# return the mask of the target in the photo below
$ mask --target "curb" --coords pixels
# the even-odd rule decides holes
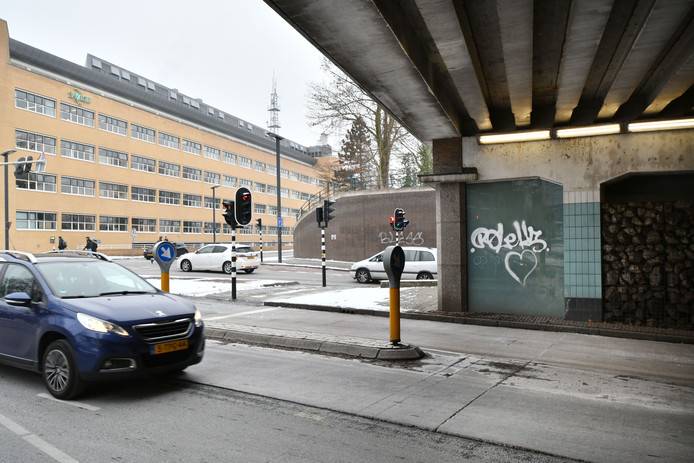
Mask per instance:
[[[439,281],[434,279],[435,280],[400,280],[400,288],[421,287],[437,287]],[[380,288],[389,288],[389,280],[380,280]]]
[[[309,337],[295,337],[272,334],[249,332],[245,331],[206,327],[205,332],[206,339],[289,349],[299,350],[331,355],[335,355],[366,359],[395,361],[404,360],[416,360],[424,357],[424,352],[417,346],[406,345],[394,346],[384,343],[380,346],[355,343],[345,343],[337,341],[329,341],[321,339],[313,339]]]
[[[273,263],[272,263],[264,263],[261,265],[265,266],[288,267],[304,268],[315,269],[322,269],[322,266],[318,265],[298,264]],[[351,272],[350,269],[335,267],[330,267],[326,266],[326,270],[337,271],[347,272]]]
[[[558,332],[564,332],[612,337],[673,343],[694,344],[694,333],[690,336],[684,336],[676,334],[640,332],[615,329],[607,327],[591,327],[529,322],[525,321],[499,320],[483,318],[449,316],[432,313],[413,312],[401,312],[400,317],[404,319],[422,320],[483,326]],[[389,317],[389,312],[385,311],[304,304],[292,303],[277,301],[266,301],[263,305],[268,306],[339,313],[385,317]]]

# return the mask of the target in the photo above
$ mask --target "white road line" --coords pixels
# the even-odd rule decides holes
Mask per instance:
[[[0,423],[9,430],[20,436],[24,440],[56,461],[60,463],[79,463],[78,460],[71,457],[36,435],[30,432],[17,423],[1,414],[0,415]]]
[[[47,393],[40,393],[36,395],[41,398],[42,398],[63,404],[72,406],[86,410],[91,411],[97,411],[101,408],[80,402],[74,401],[69,401],[59,400]]]
[[[243,316],[248,315],[272,311],[280,309],[280,307],[270,307],[272,308],[267,308],[250,311],[231,314],[221,316],[213,317],[205,317],[205,321],[212,321],[230,318]]]

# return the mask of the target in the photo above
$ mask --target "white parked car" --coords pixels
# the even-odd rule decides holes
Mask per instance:
[[[180,269],[185,272],[189,272],[195,270],[209,270],[222,271],[230,275],[232,268],[231,260],[232,250],[232,245],[227,243],[218,243],[204,246],[195,252],[186,253],[179,257],[179,261]],[[236,247],[237,260],[236,265],[237,271],[243,271],[246,273],[251,273],[259,267],[259,262],[258,253],[253,250],[249,245],[241,244],[237,244]]]
[[[402,279],[432,279],[436,278],[437,272],[437,252],[436,248],[417,247],[403,247],[405,258],[405,267],[402,275]],[[383,251],[369,258],[353,264],[350,269],[354,272],[354,278],[360,283],[367,283],[371,281],[384,280],[388,278],[385,272],[383,261]]]

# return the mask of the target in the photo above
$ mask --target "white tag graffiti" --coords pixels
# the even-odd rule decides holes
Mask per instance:
[[[514,220],[513,225],[514,232],[510,232],[504,236],[504,227],[502,223],[498,223],[496,229],[491,229],[480,227],[474,230],[470,238],[472,246],[471,252],[474,253],[476,248],[481,249],[487,248],[498,254],[503,249],[508,250],[504,260],[505,269],[512,278],[522,286],[526,284],[528,278],[538,266],[538,259],[536,253],[544,251],[549,252],[549,247],[546,241],[541,238],[543,232],[535,229],[531,226],[527,226],[525,220],[520,223]],[[511,267],[511,257],[516,257],[519,268],[514,271]],[[525,274],[522,270],[529,264],[525,262],[526,258],[532,262],[532,266]],[[513,251],[517,247],[521,252]]]

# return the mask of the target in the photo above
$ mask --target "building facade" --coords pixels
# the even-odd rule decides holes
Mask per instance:
[[[98,239],[103,250],[132,249],[157,241],[160,236],[193,246],[212,241],[215,221],[218,241],[229,241],[230,232],[221,215],[221,200],[233,198],[237,188],[246,187],[254,193],[254,219],[262,218],[265,243],[277,242],[277,229],[275,140],[263,129],[177,91],[88,54],[86,66],[80,66],[9,38],[7,23],[0,20],[0,128],[1,151],[16,149],[9,162],[28,156],[38,159],[43,153],[47,161],[45,171],[17,179],[9,169],[9,230],[10,248],[35,252],[56,248],[59,235],[67,241],[70,249],[83,247],[87,236]],[[285,242],[291,243],[296,214],[301,205],[322,186],[315,168],[314,149],[285,139],[281,143],[282,234]],[[239,241],[259,242],[258,229],[254,224],[240,231]]]

